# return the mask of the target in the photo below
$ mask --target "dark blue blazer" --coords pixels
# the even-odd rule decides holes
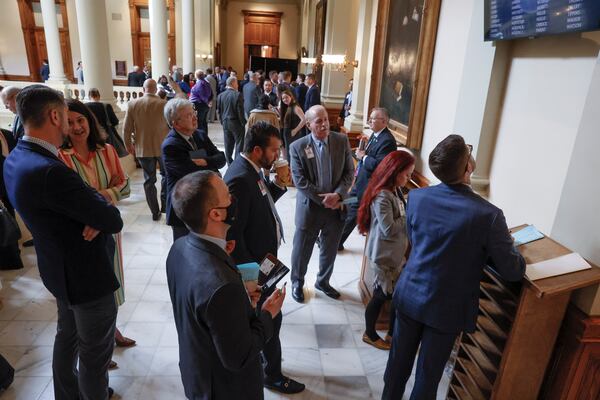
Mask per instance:
[[[302,107],[300,108],[304,108],[306,99],[306,96],[308,88],[304,83],[300,84],[294,88],[294,93],[296,98],[296,102]]]
[[[198,400],[263,399],[263,380],[259,354],[273,333],[273,323],[270,314],[264,310],[258,315],[251,305],[240,275],[232,259],[220,247],[193,234],[190,234],[175,241],[169,253],[166,264],[167,279],[178,336],[180,369],[186,398]]]
[[[34,238],[39,272],[45,286],[57,299],[74,304],[89,302],[114,292],[119,286],[113,270],[114,246],[113,234],[121,231],[123,223],[117,208],[111,205],[97,192],[85,184],[79,176],[51,153],[39,145],[20,140],[15,148],[6,159],[4,167],[4,178],[9,199],[24,221]],[[82,233],[86,224],[101,232],[92,242],[84,241]]]
[[[197,171],[206,170],[211,170],[216,172],[225,165],[226,161],[223,152],[219,151],[209,138],[206,132],[199,130],[195,131],[192,137],[198,149],[204,149],[207,154],[206,160],[208,164],[205,168],[195,164],[191,158],[189,152],[193,150],[190,144],[173,129],[171,130],[163,142],[161,148],[167,183],[167,195],[166,218],[167,225],[174,226],[184,226],[183,222],[178,218],[173,209],[171,201],[171,193],[177,181],[187,174]]]
[[[224,179],[228,186],[230,192],[237,200],[237,215],[235,223],[228,232],[228,239],[234,239],[236,243],[232,256],[237,264],[252,262],[260,263],[268,253],[277,255],[278,244],[275,218],[272,212],[267,196],[262,194],[259,186],[260,176],[249,162],[242,157],[237,157],[227,170]],[[263,180],[265,186],[270,192],[274,203],[286,192],[286,188],[279,188],[274,182]]]
[[[44,63],[40,69],[40,73],[42,81],[43,82],[47,81],[49,78],[49,65]]]
[[[397,149],[396,140],[387,127],[378,136],[378,137],[371,140],[366,149],[366,157],[357,164],[358,173],[356,177],[354,186],[352,190],[352,194],[357,196],[359,201],[367,187],[370,177],[380,163],[388,154]]]
[[[321,103],[320,95],[320,91],[319,87],[315,84],[307,90],[306,94],[306,98],[304,104],[304,109],[305,111],[309,109],[311,107],[315,105],[320,105]]]
[[[394,304],[397,309],[413,319],[444,332],[455,333],[462,331],[473,332],[478,314],[479,286],[485,264],[492,267],[507,281],[518,281],[522,279],[525,269],[525,261],[514,246],[502,211],[472,191],[469,186],[461,184],[453,185],[440,184],[436,186],[410,191],[407,204],[407,229],[412,248],[409,258],[401,273],[393,295]]]

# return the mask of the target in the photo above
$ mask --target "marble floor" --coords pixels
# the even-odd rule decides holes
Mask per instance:
[[[315,252],[308,269],[306,287],[308,291],[305,304],[298,304],[289,295],[284,302],[281,335],[284,373],[306,384],[307,389],[299,395],[283,396],[265,389],[265,399],[380,399],[383,386],[383,378],[388,352],[372,348],[360,340],[364,329],[364,310],[358,291],[358,282],[364,239],[355,231],[348,240],[345,251],[339,253],[331,284],[343,294],[340,300],[333,300],[314,290],[314,282],[318,266]],[[119,368],[110,372],[110,384],[115,390],[115,399],[136,400],[185,399],[179,373],[177,339],[165,273],[165,260],[171,244],[171,229],[161,221],[153,222],[143,194],[141,169],[131,175],[132,195],[118,204],[125,224],[123,232],[126,302],[119,310],[117,325],[125,335],[138,341],[133,348],[116,348],[113,359],[119,364]],[[56,328],[56,307],[54,299],[44,287],[38,273],[34,248],[25,248],[22,254],[26,267],[18,271],[0,271],[3,288],[0,294],[4,304],[0,312],[0,351],[16,369],[15,381],[9,389],[0,395],[1,399],[42,400],[54,399],[51,372],[52,347]],[[289,266],[294,230],[295,189],[291,189],[276,203],[284,224],[286,241],[281,247],[279,257]],[[222,132],[219,124],[210,124],[210,135],[218,146],[222,148]],[[444,375],[438,394],[439,399],[444,399],[449,379]],[[406,392],[413,386],[411,377]]]

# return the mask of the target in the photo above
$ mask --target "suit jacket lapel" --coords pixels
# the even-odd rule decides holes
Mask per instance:
[[[307,144],[302,146],[302,151],[304,152],[303,157],[307,159],[308,170],[310,175],[310,180],[316,185],[318,181],[317,179],[318,173],[318,169],[316,161],[316,155],[317,150],[314,145],[312,138],[312,133],[307,136],[308,139]],[[310,158],[306,155],[306,150],[309,146],[312,150],[314,157]]]

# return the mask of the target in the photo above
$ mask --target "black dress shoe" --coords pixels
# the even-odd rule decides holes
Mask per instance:
[[[345,246],[344,248],[343,244],[340,243],[338,247],[338,252],[341,251],[345,250]]]
[[[305,389],[305,385],[290,378],[284,376],[278,380],[273,380],[265,376],[264,386],[272,390],[285,394],[293,394],[301,392]]]
[[[152,219],[153,221],[157,221],[161,219],[161,213],[159,212],[157,213],[152,215]]]
[[[108,387],[108,398],[112,398],[114,394],[114,390],[110,387]]]
[[[338,299],[340,297],[340,293],[335,289],[328,284],[324,285],[315,284],[315,288],[318,290],[322,291],[325,295],[334,299]]]
[[[294,285],[292,291],[292,296],[295,301],[299,303],[303,303],[305,299],[304,297],[303,286],[301,285]]]
[[[23,247],[30,247],[34,246],[34,242],[33,239],[29,239],[31,240],[28,240],[24,242],[23,243]]]

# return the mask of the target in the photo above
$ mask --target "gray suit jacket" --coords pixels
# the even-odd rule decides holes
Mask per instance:
[[[259,103],[259,99],[262,93],[260,89],[254,82],[251,81],[244,85],[242,92],[243,92],[244,110],[246,115],[249,115],[252,110],[258,107]]]
[[[312,140],[312,133],[293,142],[290,149],[291,166],[293,182],[298,190],[296,204],[296,227],[300,229],[307,226],[312,226],[315,218],[319,218],[319,214],[311,211],[311,209],[319,208],[323,209],[321,193],[317,189],[318,181],[317,176],[318,172],[316,155],[317,151]],[[334,192],[339,194],[342,198],[346,198],[354,177],[354,164],[347,136],[336,132],[329,132],[329,145],[331,160],[331,173]],[[315,156],[310,159],[307,154],[306,148],[310,148]]]
[[[229,88],[218,95],[217,102],[217,109],[221,121],[238,121],[243,126],[247,123],[244,114],[242,94],[235,90]]]
[[[406,214],[404,206],[397,196],[386,190],[381,190],[373,200],[370,206],[371,216],[371,221],[369,233],[367,240],[365,254],[370,261],[382,267],[398,267],[402,265],[402,261],[408,245],[408,240],[406,228]]]

